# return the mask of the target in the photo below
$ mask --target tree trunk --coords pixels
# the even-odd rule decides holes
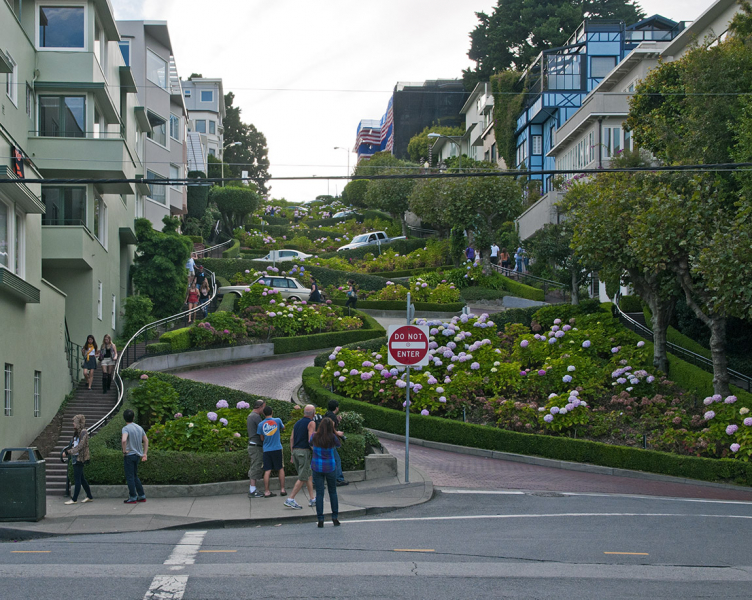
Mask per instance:
[[[667,298],[661,297],[661,281],[658,275],[643,276],[641,272],[636,270],[630,270],[630,279],[636,292],[648,306],[651,312],[651,323],[653,334],[654,351],[653,364],[656,368],[667,374],[669,369],[667,354],[667,331],[676,303],[676,297],[672,295]]]
[[[579,294],[579,281],[578,274],[575,270],[571,270],[571,305],[578,305],[580,301]]]

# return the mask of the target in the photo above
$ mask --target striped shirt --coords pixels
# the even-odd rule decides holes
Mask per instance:
[[[329,473],[335,471],[336,467],[336,461],[334,455],[335,448],[340,447],[341,443],[338,437],[335,434],[334,438],[335,446],[328,448],[322,448],[318,447],[313,444],[313,435],[310,439],[310,443],[312,450],[312,454],[311,467],[312,471],[322,473]]]

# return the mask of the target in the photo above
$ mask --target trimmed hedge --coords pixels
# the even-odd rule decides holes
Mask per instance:
[[[185,351],[191,348],[190,331],[190,327],[186,327],[167,332],[160,336],[160,342],[169,345],[169,351],[173,353]]]
[[[199,236],[186,236],[194,243],[202,244],[203,242],[203,238],[200,234]]]
[[[217,312],[221,311],[230,312],[234,312],[235,303],[238,298],[237,294],[231,293],[222,295],[222,300],[217,308]]]
[[[158,342],[146,346],[146,354],[149,355],[162,354],[171,352],[171,343],[165,342]]]
[[[362,318],[364,322],[363,328],[358,330],[344,331],[289,337],[278,337],[271,340],[274,344],[274,354],[280,354],[332,347],[383,337],[385,333],[384,328],[374,319],[368,315],[355,311],[355,315]]]
[[[619,305],[622,311],[629,313],[641,313],[643,310],[642,306],[642,302],[639,296],[629,295],[627,296],[623,296],[620,298]]]
[[[748,486],[752,485],[752,464],[731,459],[714,459],[694,457],[562,437],[528,434],[430,416],[410,415],[411,436],[421,439],[478,448],[578,462],[584,462],[614,468],[622,468],[709,481],[733,482]],[[403,412],[355,400],[333,393],[322,386],[320,380],[322,368],[310,367],[303,372],[303,385],[311,401],[318,406],[326,406],[331,399],[337,400],[342,410],[359,412],[364,416],[366,427],[401,435],[405,434],[405,416]]]
[[[460,312],[466,303],[462,302],[443,304],[424,302],[414,302],[415,311],[450,312]],[[380,301],[358,300],[357,306],[361,309],[390,310],[406,310],[406,301]],[[333,299],[332,303],[339,306],[344,306],[347,300],[343,299]]]
[[[483,287],[477,287],[468,287],[461,290],[461,296],[465,301],[469,302],[483,300],[500,300],[509,293],[504,290],[499,290]]]
[[[502,276],[505,279],[504,284],[505,289],[508,290],[511,295],[527,299],[541,302],[545,301],[545,294],[543,290],[527,285],[506,277]]]
[[[369,273],[372,275],[391,279],[405,277],[410,277],[441,270],[449,270],[454,268],[453,265],[443,265],[445,266],[433,267],[426,267],[406,270],[387,272],[383,272]]]
[[[303,221],[302,224],[309,228],[312,228],[320,226],[328,227],[351,219],[357,219],[357,215],[351,215],[346,217],[320,219]]]
[[[222,258],[235,258],[239,257],[240,249],[240,241],[237,239],[233,239],[233,242],[230,247],[226,250],[222,252]]]
[[[372,352],[377,351],[387,344],[387,337],[381,337],[361,342],[357,342],[343,345],[343,348],[356,350],[358,349]],[[326,364],[328,362],[331,351],[326,351],[316,356],[314,360],[314,366],[323,368]]]

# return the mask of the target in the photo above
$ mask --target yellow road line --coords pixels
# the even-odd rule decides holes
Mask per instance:
[[[49,553],[52,551],[11,551],[11,553]]]
[[[604,552],[604,554],[611,555],[632,555],[645,556],[649,556],[649,553],[631,552]]]
[[[200,553],[233,553],[237,552],[237,550],[199,550]]]
[[[394,549],[395,552],[409,552],[426,553],[435,552],[435,550],[433,549]]]

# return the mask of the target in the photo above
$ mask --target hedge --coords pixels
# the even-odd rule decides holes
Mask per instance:
[[[357,350],[369,351],[371,352],[378,351],[387,344],[387,337],[385,336],[361,342],[356,342],[343,345],[343,348]],[[324,367],[329,360],[329,357],[332,351],[328,350],[316,356],[314,360],[314,366],[319,367]]]
[[[405,255],[415,250],[426,247],[427,240],[423,239],[407,239],[405,240],[399,240],[386,244],[381,245],[381,250],[391,249],[400,254]],[[339,257],[346,258],[363,258],[366,254],[371,253],[378,256],[379,250],[378,245],[370,245],[354,249],[337,252],[331,252],[318,255],[323,258]],[[337,233],[337,238],[341,235]]]
[[[441,270],[449,270],[455,267],[452,265],[443,265],[445,266],[433,267],[426,267],[406,270],[387,272],[381,272],[369,273],[372,275],[391,279],[405,277],[411,277]]]
[[[165,342],[159,342],[157,343],[153,343],[146,346],[146,354],[148,355],[163,354],[171,352],[171,343]]]
[[[626,296],[622,296],[619,301],[619,306],[623,312],[632,313],[641,313],[643,310],[641,298],[639,296],[630,295]]]
[[[430,416],[410,415],[410,434],[419,439],[518,454],[539,456],[559,460],[582,462],[614,468],[622,468],[709,481],[730,481],[748,486],[752,485],[752,464],[731,459],[712,459],[688,456],[569,438],[522,433]],[[401,435],[405,434],[405,416],[403,412],[355,400],[333,393],[322,386],[320,379],[322,368],[310,367],[303,372],[303,385],[311,401],[318,406],[326,406],[331,399],[337,400],[342,410],[356,411],[364,415],[366,427]]]
[[[240,241],[237,239],[233,239],[233,241],[229,248],[222,252],[222,258],[235,258],[239,257],[240,247]]]
[[[543,290],[524,284],[507,277],[502,276],[504,280],[504,287],[511,295],[527,299],[541,302],[545,301],[545,294]]]
[[[450,303],[444,304],[424,302],[414,302],[415,311],[448,312],[460,312],[466,304],[464,302]],[[378,301],[358,300],[357,307],[361,309],[388,310],[406,310],[406,301]],[[347,300],[343,299],[335,299],[331,302],[336,305],[344,306]]]
[[[384,328],[374,319],[368,315],[355,311],[355,314],[363,319],[364,325],[363,329],[306,335],[300,335],[292,337],[284,337],[272,338],[275,354],[282,354],[316,349],[327,348],[383,337],[385,333]]]
[[[300,223],[309,228],[312,228],[320,226],[328,227],[351,219],[356,219],[356,215],[351,215],[346,217],[317,219],[318,220],[307,220]]]
[[[217,308],[217,312],[222,311],[230,312],[234,312],[235,303],[238,298],[237,294],[231,293],[229,294],[224,294],[220,303]]]
[[[161,343],[169,344],[169,351],[173,353],[185,351],[191,348],[190,331],[190,327],[186,327],[170,331],[163,334],[159,338]]]
[[[199,236],[187,236],[193,243],[202,244],[203,244],[203,238],[200,234]]]
[[[483,287],[477,287],[469,287],[461,289],[461,296],[465,301],[469,302],[483,300],[499,300],[509,293],[504,290],[499,290]]]
[[[280,217],[273,215],[265,215],[261,218],[269,225],[276,226],[289,226],[292,218],[289,219],[285,217]]]

